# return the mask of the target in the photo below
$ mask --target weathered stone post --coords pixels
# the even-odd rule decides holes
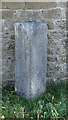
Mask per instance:
[[[22,97],[29,99],[31,99],[31,100],[35,98],[36,97],[37,97],[46,91],[46,76],[47,60],[47,24],[45,23],[16,23],[15,26],[15,89],[18,94]]]

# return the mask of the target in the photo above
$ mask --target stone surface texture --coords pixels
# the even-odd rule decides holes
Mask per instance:
[[[15,26],[15,59],[16,57],[15,66],[15,89],[19,95],[20,94],[23,98],[24,97],[28,99],[33,99],[38,96],[45,92],[46,88],[46,78],[47,62],[47,24],[43,23],[16,23]]]
[[[2,6],[2,40],[3,48],[2,52],[3,64],[3,85],[11,84],[14,85],[15,81],[15,74],[14,70],[15,66],[15,37],[14,24],[16,23],[20,23],[22,22],[27,23],[32,22],[37,23],[35,22],[43,23],[47,23],[48,25],[48,38],[47,55],[47,82],[56,81],[66,80],[67,79],[66,66],[68,63],[68,61],[66,61],[66,55],[68,54],[68,50],[66,48],[67,38],[66,21],[66,3],[62,2],[61,3],[57,2],[48,2],[43,3],[3,3]]]

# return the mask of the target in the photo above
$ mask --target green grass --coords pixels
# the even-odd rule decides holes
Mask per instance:
[[[2,107],[3,105],[2,110],[2,115],[4,115],[4,117],[9,119],[12,118],[24,118],[25,120],[27,119],[31,119],[29,118],[34,119],[41,118],[41,120],[44,118],[56,118],[54,119],[62,118],[62,119],[66,118],[66,111],[67,113],[66,104],[67,99],[66,88],[66,84],[64,83],[59,83],[55,84],[53,83],[51,84],[47,84],[47,89],[46,93],[42,96],[38,98],[33,101],[27,101],[15,93],[14,89],[9,87],[3,88]]]

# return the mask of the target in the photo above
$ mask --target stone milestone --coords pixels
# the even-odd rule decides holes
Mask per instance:
[[[48,31],[47,24],[45,23],[16,23],[15,26],[15,91],[22,97],[23,97],[27,99],[31,99],[31,100],[43,94],[46,90],[46,79],[47,63],[47,29]]]

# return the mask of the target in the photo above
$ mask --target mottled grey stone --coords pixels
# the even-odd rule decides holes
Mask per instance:
[[[31,99],[31,100],[41,95],[46,91],[46,79],[47,63],[47,24],[45,23],[16,23],[15,26],[15,89],[18,94],[22,97],[29,99]]]

